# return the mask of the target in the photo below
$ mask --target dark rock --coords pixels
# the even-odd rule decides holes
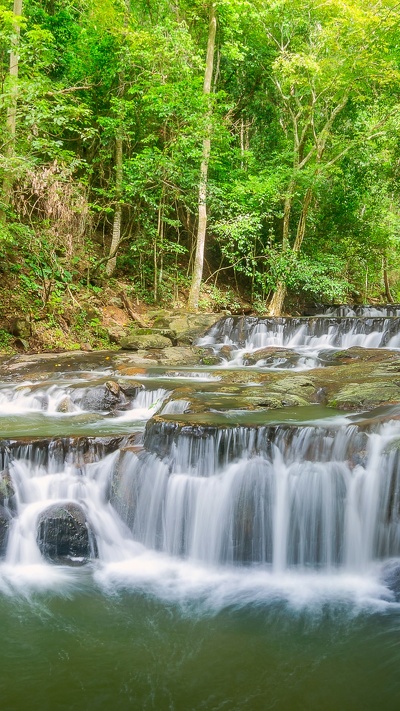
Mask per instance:
[[[126,401],[120,386],[112,381],[108,381],[104,386],[100,386],[87,389],[81,399],[80,405],[84,410],[91,411],[109,411],[124,405]]]
[[[10,512],[0,505],[0,557],[4,557],[6,552],[7,546],[9,529],[10,523],[12,519]]]
[[[0,506],[4,507],[10,511],[16,511],[16,502],[15,491],[13,483],[8,469],[4,469],[0,474]]]
[[[37,530],[37,542],[42,555],[47,559],[57,564],[82,565],[98,555],[95,537],[87,521],[82,507],[74,503],[68,503],[62,504],[54,504],[45,509],[39,516]]]

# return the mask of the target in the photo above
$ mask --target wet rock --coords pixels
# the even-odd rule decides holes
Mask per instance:
[[[220,350],[220,354],[225,358],[230,358],[231,355],[234,350],[233,346],[228,345],[224,345]]]
[[[66,414],[75,411],[75,409],[74,405],[69,396],[65,396],[59,403],[56,409],[57,412]]]
[[[339,365],[343,365],[357,361],[367,362],[370,361],[381,361],[397,355],[396,351],[382,351],[375,348],[365,348],[358,346],[354,346],[344,350],[334,350],[328,349],[319,352],[319,358],[323,363]]]
[[[8,469],[4,469],[0,474],[0,506],[6,508],[11,511],[16,511],[16,499],[14,486]]]
[[[391,561],[386,564],[383,569],[382,574],[383,581],[392,594],[396,602],[400,602],[400,564],[398,560],[396,561]]]
[[[104,386],[100,386],[87,389],[82,397],[80,404],[81,408],[88,411],[109,411],[123,407],[126,403],[126,399],[119,385],[109,380]]]
[[[118,383],[114,381],[106,381],[105,386],[108,390],[114,397],[119,398],[121,393],[121,389]]]
[[[163,365],[174,367],[175,366],[190,366],[199,364],[202,360],[202,355],[204,351],[201,349],[184,346],[177,346],[173,347],[167,348],[162,351],[162,359]]]
[[[40,514],[37,527],[37,543],[42,554],[49,561],[60,564],[81,565],[98,555],[95,536],[88,523],[82,507],[74,503],[52,504]]]
[[[287,367],[293,366],[297,364],[299,358],[298,354],[289,349],[267,347],[265,348],[259,349],[251,353],[244,354],[243,359],[243,364],[251,366],[261,362],[262,365],[271,366],[275,365],[277,362],[281,362]]]
[[[0,505],[0,557],[4,557],[6,552],[7,546],[9,529],[12,518],[10,512]]]

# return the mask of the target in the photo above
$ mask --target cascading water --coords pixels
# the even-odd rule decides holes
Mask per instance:
[[[396,310],[392,310],[397,316],[377,314],[360,317],[354,311],[351,315],[339,316],[327,314],[321,317],[305,318],[273,318],[227,317],[218,322],[198,341],[198,345],[213,348],[215,352],[224,354],[224,347],[230,349],[230,364],[247,365],[248,356],[264,349],[290,349],[296,352],[299,358],[295,361],[291,360],[281,354],[268,358],[265,353],[260,354],[259,361],[252,359],[252,364],[265,365],[274,368],[289,368],[306,369],[315,367],[323,362],[323,352],[332,349],[346,349],[354,347],[400,349],[400,321]]]
[[[259,372],[200,367],[196,370],[142,369],[130,376],[101,371],[89,377],[69,373],[37,382],[33,379],[0,385],[0,621],[4,635],[0,653],[0,690],[6,711],[19,711],[28,692],[33,711],[62,708],[173,709],[243,708],[260,711],[273,706],[281,711],[357,708],[369,711],[398,711],[398,660],[393,652],[398,641],[398,612],[400,596],[400,405],[354,416],[307,402],[301,392],[317,393],[313,375],[266,373],[262,363]],[[323,339],[323,322],[332,324],[331,341],[338,323],[332,318],[309,322],[227,320],[212,330],[215,350],[227,340],[239,350],[263,347],[268,339]],[[284,388],[300,391],[301,406],[291,405]],[[394,320],[380,336],[380,344],[396,337]],[[343,337],[356,332],[350,317],[340,321]],[[284,354],[277,357],[280,368],[291,368]],[[390,360],[396,382],[400,359]],[[375,315],[369,334],[378,341]],[[337,684],[347,674],[352,684]],[[274,405],[280,385],[284,396]]]
[[[148,547],[213,565],[250,563],[265,564],[280,572],[295,566],[322,568],[342,567],[351,570],[361,569],[377,559],[400,555],[400,516],[396,492],[399,486],[399,456],[390,451],[390,444],[400,439],[400,422],[382,425],[377,432],[367,434],[353,425],[335,429],[303,427],[216,430],[203,433],[199,438],[189,432],[153,431],[151,426],[145,438],[146,451],[138,455],[124,454],[119,462],[114,504],[131,529],[134,538]],[[169,452],[163,457],[151,452],[153,442],[157,451]]]

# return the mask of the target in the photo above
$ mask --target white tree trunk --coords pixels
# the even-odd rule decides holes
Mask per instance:
[[[202,160],[201,162],[200,173],[198,207],[198,225],[195,258],[192,277],[192,281],[188,301],[188,306],[190,310],[196,311],[198,306],[203,269],[206,232],[207,224],[207,197],[208,167],[211,148],[211,116],[209,112],[208,117],[208,124],[206,128],[206,136],[203,141]],[[210,18],[208,40],[206,64],[203,89],[203,93],[207,96],[211,93],[211,85],[213,72],[216,29],[216,15],[213,3],[210,8]]]
[[[106,271],[107,275],[111,276],[115,270],[116,266],[116,256],[121,239],[121,230],[122,208],[121,202],[122,184],[122,180],[123,174],[122,170],[123,160],[123,144],[122,137],[117,137],[116,142],[116,156],[115,160],[116,178],[116,203],[114,212],[113,223],[112,238],[110,247],[109,258],[107,262]]]

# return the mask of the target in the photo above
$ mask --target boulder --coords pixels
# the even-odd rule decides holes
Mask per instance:
[[[12,519],[10,512],[0,505],[0,557],[4,557],[6,552],[8,539],[8,535],[10,523]]]
[[[173,313],[160,315],[154,322],[154,327],[164,329],[168,329],[174,333],[177,345],[191,345],[196,342],[198,338],[202,336],[210,327],[220,319],[220,315],[216,314],[187,313],[183,312]]]
[[[95,537],[88,523],[82,507],[72,502],[61,504],[54,504],[46,508],[39,516],[37,527],[37,544],[43,556],[48,560],[57,564],[80,565],[87,563],[91,558],[97,557],[97,546]]]
[[[31,325],[29,321],[23,318],[13,318],[10,322],[9,331],[13,336],[18,337],[24,339],[28,339],[31,335]]]
[[[109,411],[123,407],[126,403],[126,398],[117,382],[111,381],[107,381],[104,385],[90,388],[87,389],[81,399],[80,404],[81,408],[88,411]]]

